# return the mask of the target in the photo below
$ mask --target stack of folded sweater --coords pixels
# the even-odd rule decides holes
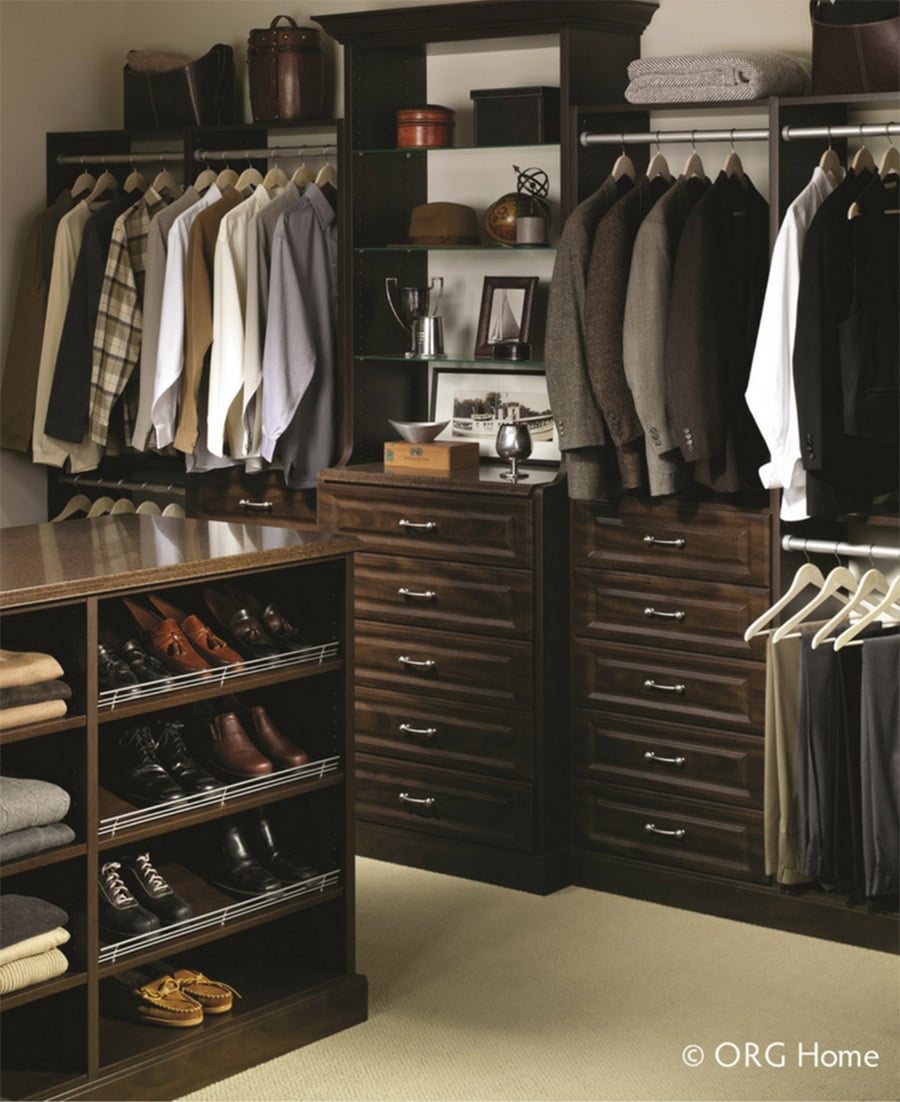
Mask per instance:
[[[18,652],[0,649],[0,730],[65,716],[67,708],[66,701],[72,696],[70,685],[59,679],[65,674],[58,661],[51,655],[38,652]]]
[[[0,862],[31,855],[54,847],[67,844],[74,840],[75,834],[71,827],[62,821],[70,807],[70,795],[65,789],[53,783],[35,779],[24,779],[0,776]]]
[[[629,83],[625,92],[626,99],[633,103],[703,102],[755,100],[773,96],[793,96],[809,93],[811,64],[808,60],[781,53],[761,52],[740,52],[709,55],[691,55],[644,58],[633,61],[628,65]]]
[[[0,994],[6,994],[60,975],[68,970],[68,960],[58,947],[69,941],[71,935],[64,927],[70,918],[63,909],[39,898],[5,893],[2,899],[2,922],[0,926]]]

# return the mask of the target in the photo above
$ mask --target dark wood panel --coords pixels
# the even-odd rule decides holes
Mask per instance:
[[[455,702],[451,706],[437,707],[434,702],[414,696],[394,694],[361,687],[356,695],[355,722],[356,747],[361,751],[380,754],[428,765],[459,768],[530,778],[533,772],[533,720],[531,714],[468,706]]]
[[[764,745],[762,738],[693,727],[681,727],[654,720],[630,718],[580,710],[576,714],[576,768],[585,778],[763,809]]]
[[[744,809],[727,809],[720,806],[658,794],[637,794],[581,782],[576,787],[576,842],[612,853],[735,878],[756,881],[764,880],[763,814]]]
[[[276,470],[254,473],[247,473],[242,466],[186,477],[186,510],[190,516],[208,520],[235,519],[246,523],[285,524],[314,528],[316,524],[316,490],[294,490],[285,486],[283,472]]]
[[[763,731],[765,698],[765,668],[763,664],[591,641],[578,641],[574,649],[574,684],[576,701],[614,710],[641,714],[684,723],[696,723],[716,727],[721,726],[759,732]]]
[[[739,658],[764,659],[765,641],[761,635],[746,643],[743,637],[745,628],[770,606],[768,589],[735,586],[707,581],[692,581],[645,575],[577,569],[574,574],[573,634],[593,638],[671,647],[700,653],[721,654]]]
[[[531,572],[502,569],[486,570],[482,567],[423,559],[363,553],[356,558],[355,591],[355,609],[357,618],[460,631],[511,636],[521,639],[530,638],[533,630],[533,590]]]

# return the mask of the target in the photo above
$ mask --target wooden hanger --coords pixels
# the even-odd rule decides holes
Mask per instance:
[[[876,172],[876,168],[873,156],[864,143],[860,134],[861,145],[854,156],[851,166],[855,174],[867,171],[874,173]]]
[[[844,171],[842,163],[837,153],[833,148],[831,140],[831,126],[827,127],[828,141],[828,146],[820,158],[819,163],[819,168],[823,171],[830,175],[837,181],[841,180],[844,175]]]
[[[195,190],[202,194],[217,181],[217,173],[212,169],[206,166],[198,175],[194,181],[193,186]]]
[[[80,512],[87,514],[92,504],[91,498],[82,493],[78,493],[69,499],[61,511],[51,519],[52,523],[63,521]]]
[[[879,620],[884,616],[889,616],[896,620],[900,617],[900,574],[891,583],[883,599],[867,613],[840,634],[835,640],[833,645],[836,651],[841,649],[849,643],[869,625]]]
[[[829,638],[834,630],[845,620],[849,618],[850,614],[864,604],[869,595],[873,593],[885,595],[888,589],[888,583],[883,573],[876,568],[870,568],[861,577],[853,594],[845,607],[839,611],[814,634],[810,646],[815,649]],[[866,612],[874,606],[870,603],[865,603]]]
[[[77,200],[82,196],[90,193],[97,183],[96,179],[90,172],[83,170],[76,179],[71,188],[71,194],[73,199]]]
[[[284,189],[289,182],[287,175],[280,167],[276,165],[269,170],[263,179],[262,185],[270,194]]]
[[[238,173],[234,170],[227,166],[217,174],[215,182],[221,191],[236,184],[238,180]]]
[[[659,133],[657,130],[656,145],[656,151],[648,164],[645,176],[650,180],[660,176],[670,183],[672,176],[666,159],[660,150],[659,141]]]
[[[693,177],[704,178],[706,174],[702,160],[697,152],[694,137],[695,131],[692,131],[692,151],[689,155],[682,171],[682,176],[689,179]]]
[[[166,192],[176,197],[181,194],[181,188],[172,172],[164,166],[154,178],[151,185],[156,192],[161,195]]]
[[[107,170],[104,170],[99,177],[90,193],[85,197],[84,201],[89,205],[95,202],[104,195],[108,191],[116,191],[118,188],[118,182],[113,174]]]
[[[132,170],[126,178],[122,187],[123,191],[127,194],[135,192],[143,193],[147,189],[147,184],[143,174],[134,168]]]
[[[807,621],[814,610],[832,596],[845,603],[850,599],[842,594],[843,589],[848,595],[857,588],[858,580],[848,567],[840,565],[831,570],[818,591],[806,605],[787,619],[773,634],[773,643],[778,643],[801,624]]]
[[[140,515],[160,515],[161,511],[160,508],[156,502],[150,500],[146,500],[137,506],[136,513]]]
[[[236,180],[234,185],[238,191],[244,192],[261,185],[263,181],[263,177],[259,170],[248,163],[248,167],[244,170]]]
[[[121,515],[136,512],[136,507],[133,501],[129,498],[121,498],[117,500],[109,511],[110,515]]]
[[[291,178],[292,182],[301,190],[308,183],[314,181],[315,176],[303,160],[300,165],[294,172]]]
[[[314,181],[317,187],[321,188],[328,184],[333,187],[337,187],[337,171],[335,167],[331,165],[326,155],[325,163],[320,169],[317,174]]]
[[[736,178],[741,184],[746,185],[746,177],[740,156],[737,153],[734,146],[734,127],[731,130],[731,146],[730,151],[727,155],[722,170],[728,177]]]
[[[103,496],[94,501],[88,512],[88,519],[94,519],[109,514],[115,504],[115,500],[108,496]]]
[[[820,569],[814,563],[807,561],[796,572],[789,587],[781,597],[764,613],[750,624],[744,634],[744,640],[748,641],[755,636],[761,633],[765,626],[769,623],[809,585],[823,586],[825,580]]]
[[[162,515],[166,517],[183,517],[186,515],[184,506],[176,502],[169,502],[162,510]]]
[[[878,174],[883,180],[887,175],[900,173],[900,151],[890,140],[888,136],[889,144],[882,157],[878,167]]]
[[[622,135],[622,149],[612,168],[611,173],[612,178],[617,182],[625,177],[635,181],[637,177],[637,173],[634,165],[631,159],[626,153],[625,149],[624,132]]]

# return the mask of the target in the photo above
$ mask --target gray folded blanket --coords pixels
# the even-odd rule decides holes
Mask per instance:
[[[762,99],[771,96],[803,95],[809,91],[811,67],[809,60],[782,53],[758,52],[742,52],[708,55],[682,55],[636,59],[628,65],[629,84],[625,92],[626,100],[635,103],[679,102],[707,102]]]
[[[70,919],[66,911],[56,905],[36,897],[13,894],[4,894],[0,903],[0,949],[4,949],[25,939],[43,934],[59,926],[64,926]]]
[[[36,826],[14,831],[0,835],[0,863],[27,856],[60,846],[67,845],[75,840],[75,832],[65,823],[57,822],[41,826]]]
[[[0,776],[0,835],[25,829],[59,822],[68,813],[71,801],[68,792],[60,786],[48,781]]]

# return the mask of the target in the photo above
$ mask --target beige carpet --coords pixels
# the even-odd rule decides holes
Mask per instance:
[[[900,970],[893,956],[572,887],[545,898],[364,859],[358,859],[358,965],[370,983],[370,1021],[187,1096],[193,1100],[552,1100],[896,1100],[900,1095]],[[877,1052],[876,1067],[826,1067],[840,1052]],[[758,1044],[761,1067],[744,1067],[746,1044]],[[703,1063],[689,1068],[683,1055],[690,1045],[702,1048]],[[700,1060],[699,1049],[688,1049],[687,1060]]]

